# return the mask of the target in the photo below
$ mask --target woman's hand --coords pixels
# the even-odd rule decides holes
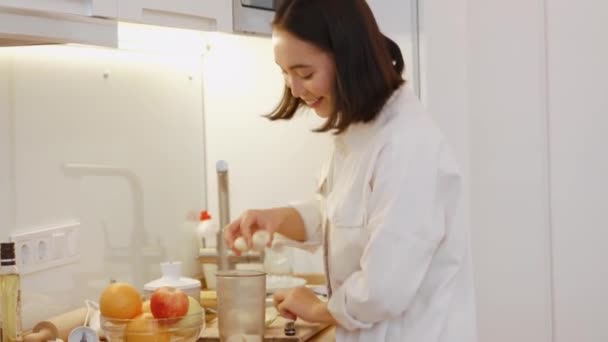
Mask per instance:
[[[253,248],[252,235],[259,230],[265,230],[270,233],[270,237],[266,246],[270,247],[272,242],[273,233],[277,232],[284,220],[281,209],[266,209],[264,210],[250,210],[246,211],[237,219],[232,222],[224,228],[224,239],[228,247],[232,249],[238,256],[242,252],[235,248],[234,242],[238,237],[242,236],[245,240],[249,249]]]
[[[289,289],[276,291],[273,297],[273,303],[280,315],[288,319],[294,320],[300,318],[307,322],[316,323],[323,323],[336,324],[335,320],[327,308],[327,304],[318,298],[311,289],[304,287],[298,287]]]

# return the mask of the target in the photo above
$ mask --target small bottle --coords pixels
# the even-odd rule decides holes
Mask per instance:
[[[216,257],[217,255],[217,238],[218,226],[213,220],[211,215],[205,210],[200,213],[199,223],[197,228],[198,238],[202,248],[199,251],[199,256]],[[202,266],[206,288],[209,289],[216,289],[216,278],[215,274],[217,271],[217,262],[213,261],[214,262],[205,261]]]
[[[202,248],[216,248],[217,241],[216,236],[218,231],[218,227],[212,219],[211,215],[206,211],[202,211],[200,215],[199,223],[197,229],[198,237],[201,242]]]
[[[9,243],[0,243],[0,287],[2,323],[2,342],[18,342],[22,341],[21,308],[20,274],[16,265],[15,252],[15,246],[13,241]]]

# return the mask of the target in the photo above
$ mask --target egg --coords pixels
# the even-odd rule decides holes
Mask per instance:
[[[252,237],[252,241],[253,247],[254,250],[259,252],[264,250],[266,246],[270,239],[270,234],[268,231],[264,230],[259,230],[254,233]]]
[[[248,249],[248,247],[245,239],[242,236],[235,239],[234,243],[234,247],[238,250],[242,252],[246,252]]]

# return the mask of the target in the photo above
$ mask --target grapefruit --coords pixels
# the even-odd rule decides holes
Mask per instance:
[[[116,282],[107,286],[101,294],[99,302],[101,315],[109,318],[120,319],[131,319],[142,313],[142,300],[140,294],[131,284]]]

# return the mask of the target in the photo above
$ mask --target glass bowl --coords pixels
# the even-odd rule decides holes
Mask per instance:
[[[151,313],[144,313],[133,319],[115,319],[101,316],[101,327],[106,340],[110,342],[195,342],[205,327],[204,311],[196,313],[184,316],[180,318],[157,319],[153,317]]]

